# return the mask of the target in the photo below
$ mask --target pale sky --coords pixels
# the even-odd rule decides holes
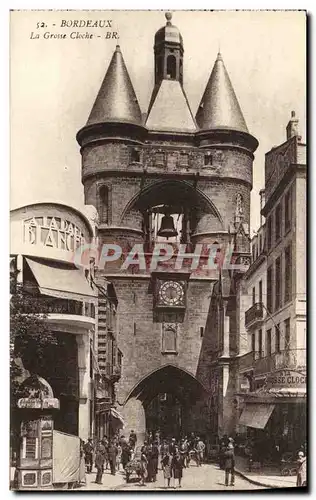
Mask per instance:
[[[116,45],[120,45],[142,112],[147,110],[153,86],[153,71],[154,59],[153,46],[155,32],[165,24],[164,12],[130,11],[15,11],[11,16],[11,208],[42,201],[61,202],[83,210],[84,204],[81,180],[81,156],[75,135],[86,122]],[[219,50],[229,74],[249,130],[260,142],[254,160],[251,225],[254,230],[259,226],[259,190],[264,187],[264,155],[272,147],[286,140],[285,128],[293,109],[300,120],[300,133],[305,140],[306,96],[306,61],[305,16],[304,12],[224,11],[209,12],[197,11],[174,11],[172,22],[180,29],[184,42],[184,86],[194,116]],[[109,28],[60,28],[63,20],[112,20],[113,31],[119,32],[119,40],[102,38]],[[72,31],[90,32],[101,38],[73,40],[68,37]],[[44,32],[67,34],[67,39],[43,39]],[[31,39],[31,31],[42,34],[40,39]],[[36,29],[37,22],[44,22],[48,27]]]

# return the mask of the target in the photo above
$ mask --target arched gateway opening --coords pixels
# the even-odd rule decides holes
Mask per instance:
[[[173,365],[168,364],[154,371],[141,380],[131,391],[126,400],[125,405],[133,401],[141,404],[144,410],[143,429],[142,435],[146,431],[155,433],[158,429],[162,437],[179,437],[192,432],[205,433],[208,419],[208,413],[207,411],[209,394],[200,382],[190,373]]]

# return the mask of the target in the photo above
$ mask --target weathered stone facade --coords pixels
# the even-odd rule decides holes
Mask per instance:
[[[253,153],[258,143],[244,128],[236,129],[235,122],[245,122],[238,117],[230,123],[220,123],[212,130],[197,126],[186,99],[181,100],[182,84],[182,37],[174,44],[177,69],[173,75],[171,60],[166,64],[160,79],[158,57],[170,58],[170,41],[162,39],[156,34],[156,84],[146,121],[154,124],[154,130],[139,122],[136,113],[133,121],[128,113],[125,120],[107,117],[98,124],[89,124],[78,132],[77,138],[81,146],[82,162],[82,178],[85,194],[85,203],[93,205],[102,213],[106,202],[105,221],[100,220],[98,234],[100,243],[118,244],[126,251],[138,243],[145,244],[149,255],[152,251],[146,230],[146,219],[155,207],[177,205],[188,222],[189,231],[182,230],[182,241],[193,246],[199,243],[227,245],[231,240],[230,225],[235,221],[238,196],[242,201],[242,222],[249,227]],[[145,427],[144,409],[154,395],[170,390],[182,397],[171,379],[167,388],[164,381],[159,386],[159,378],[170,372],[179,376],[180,383],[188,388],[190,407],[187,400],[182,403],[187,409],[183,419],[186,431],[199,423],[201,433],[209,430],[209,401],[211,397],[209,359],[201,350],[214,284],[218,279],[218,272],[212,275],[192,271],[188,278],[185,309],[180,316],[170,307],[161,315],[155,313],[154,295],[155,279],[150,271],[121,270],[122,259],[99,271],[100,275],[108,277],[114,285],[118,299],[119,334],[118,343],[123,353],[122,375],[117,388],[117,403],[126,420],[126,433],[133,427],[140,435],[144,435]],[[169,103],[171,121],[180,116],[178,130],[159,130],[159,105],[163,99],[163,87],[170,79],[179,83],[176,96],[184,109],[173,111],[172,94]],[[121,71],[127,95],[132,93],[124,62],[117,47],[110,66],[112,70],[116,60],[116,71]],[[165,352],[163,346],[163,333],[166,324],[175,325],[175,349]],[[233,103],[232,109],[237,109],[235,96],[229,88],[223,91]],[[194,383],[200,384],[201,399],[192,398]],[[216,71],[222,71],[222,59],[218,57]],[[165,271],[165,280],[178,278],[169,276],[170,272]],[[108,85],[112,84],[107,73],[104,82]],[[149,375],[157,371],[156,382]],[[165,71],[170,66],[170,75],[166,78]],[[152,388],[144,388],[147,379]],[[168,23],[166,28],[178,29]],[[170,366],[179,369],[173,373]],[[205,422],[201,428],[201,415]]]

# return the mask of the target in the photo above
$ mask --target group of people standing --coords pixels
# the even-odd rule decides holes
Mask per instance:
[[[181,482],[183,475],[183,469],[189,467],[190,461],[193,457],[197,466],[201,466],[204,460],[205,444],[199,437],[195,437],[193,433],[190,438],[186,437],[178,441],[174,438],[170,439],[164,439],[160,444],[156,436],[149,434],[141,450],[141,484],[145,484],[145,477],[148,482],[155,482],[157,477],[158,469],[159,455],[161,458],[161,468],[163,472],[165,487],[170,488],[171,478],[178,481],[179,488],[181,488]]]
[[[116,436],[109,440],[106,436],[95,446],[91,437],[83,446],[85,463],[86,467],[86,471],[88,474],[92,472],[93,464],[94,464],[97,470],[96,479],[96,484],[102,484],[102,477],[105,469],[110,469],[111,475],[115,475],[122,465],[123,469],[131,458],[132,453],[137,441],[137,437],[134,431],[131,431],[128,441],[124,436],[120,437]]]

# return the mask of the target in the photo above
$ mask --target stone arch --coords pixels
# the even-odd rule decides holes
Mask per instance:
[[[134,210],[140,210],[145,209],[152,205],[154,198],[157,204],[162,200],[170,200],[174,201],[174,191],[178,191],[178,194],[182,195],[184,201],[186,202],[191,201],[193,206],[197,206],[200,205],[206,213],[211,213],[220,223],[223,230],[224,228],[224,223],[220,213],[215,205],[208,196],[199,189],[194,187],[188,182],[184,180],[172,180],[168,179],[152,183],[150,185],[136,193],[130,201],[126,205],[121,216],[121,224],[129,211]]]
[[[161,382],[160,387],[165,388],[167,381],[163,380],[165,375],[166,378],[170,377],[174,380],[179,380],[179,374],[181,381],[191,383],[189,393],[194,399],[194,391],[197,396],[205,394],[209,392],[204,385],[190,372],[184,368],[175,365],[170,363],[168,363],[160,367],[151,371],[144,376],[136,383],[127,396],[124,403],[125,405],[129,399],[133,397],[145,401],[147,394],[150,398],[150,394],[147,393],[146,386],[153,382],[153,378],[159,377]],[[158,389],[159,385],[154,388]]]

